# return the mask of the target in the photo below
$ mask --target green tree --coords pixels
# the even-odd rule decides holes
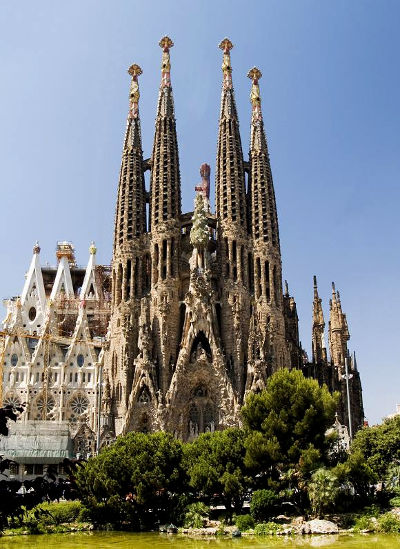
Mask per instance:
[[[258,394],[249,394],[241,413],[247,433],[245,464],[260,473],[265,473],[278,466],[281,471],[294,467],[304,466],[305,470],[310,469],[310,464],[322,462],[326,459],[329,446],[325,431],[332,425],[339,395],[331,395],[325,385],[320,387],[317,381],[306,378],[300,371],[283,369],[273,374],[269,379],[265,390]]]
[[[245,448],[244,443],[246,434],[240,429],[232,428],[221,431],[201,434],[193,443],[185,445],[184,452],[184,466],[189,478],[189,485],[209,499],[215,494],[219,494],[226,508],[229,515],[233,509],[240,514],[247,485],[246,471],[244,465]]]
[[[357,432],[351,448],[352,453],[356,452],[360,452],[373,472],[377,475],[380,480],[384,480],[387,475],[389,470],[394,465],[400,465],[400,416],[395,416],[394,418],[386,419],[382,424],[370,427],[366,427]]]
[[[81,498],[90,511],[95,522],[107,522],[117,524],[124,524],[133,528],[145,527],[158,521],[172,521],[176,515],[185,489],[185,476],[181,466],[182,456],[182,443],[169,434],[161,432],[150,434],[133,432],[123,437],[119,437],[115,443],[78,468],[76,472],[76,482]]]
[[[332,471],[324,468],[321,468],[314,472],[311,478],[311,481],[308,486],[308,491],[313,512],[317,515],[319,515],[324,511],[330,510],[333,506],[339,492],[339,488],[338,479]]]
[[[345,495],[351,494],[350,500],[354,507],[354,503],[362,505],[366,504],[373,494],[374,489],[374,485],[377,481],[378,477],[371,468],[362,453],[358,450],[353,450],[346,461],[337,465],[332,471],[336,477]],[[344,498],[341,503],[346,503]]]
[[[186,509],[184,520],[184,526],[188,528],[202,528],[207,519],[209,515],[210,511],[209,507],[202,502],[198,502],[191,503]]]
[[[263,489],[261,490],[256,490],[252,495],[250,506],[250,511],[252,518],[258,522],[264,522],[270,519],[273,514],[275,506],[278,500],[277,495],[272,491],[268,489]]]

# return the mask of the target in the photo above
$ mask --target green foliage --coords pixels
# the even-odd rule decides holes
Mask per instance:
[[[254,533],[257,535],[273,535],[277,534],[277,532],[281,530],[281,526],[280,525],[273,522],[269,522],[265,523],[261,523],[257,524],[256,525],[254,529]]]
[[[76,483],[83,501],[95,523],[103,523],[124,524],[132,529],[144,528],[158,520],[162,522],[173,520],[182,500],[180,496],[185,492],[185,476],[181,467],[182,453],[182,443],[169,434],[162,432],[150,434],[133,432],[123,437],[119,437],[113,445],[105,449],[98,455],[79,467],[76,473]]]
[[[332,509],[339,491],[339,487],[337,478],[332,471],[330,471],[324,468],[319,468],[312,476],[308,488],[309,495],[313,512],[318,515],[325,511]]]
[[[374,531],[376,526],[375,522],[372,520],[371,516],[363,515],[356,519],[354,526],[354,531],[356,532],[369,531]]]
[[[273,514],[274,508],[278,500],[278,497],[272,490],[266,489],[258,490],[253,492],[250,504],[250,512],[253,519],[257,521],[261,521],[269,518]]]
[[[46,502],[38,505],[29,512],[38,514],[40,525],[56,525],[78,521],[80,515],[83,510],[83,504],[77,500],[75,501],[56,502],[50,503]]]
[[[361,503],[368,501],[373,490],[373,486],[377,481],[377,476],[369,465],[360,451],[356,449],[348,457],[347,461],[338,465],[332,469],[333,474],[336,476],[340,485],[349,487],[347,489],[353,489],[355,494],[359,499]]]
[[[244,424],[249,434],[246,443],[246,455],[245,462],[248,466],[257,471],[267,471],[273,466],[280,464],[285,468],[298,464],[302,458],[305,469],[311,463],[326,457],[328,446],[325,433],[327,429],[333,422],[338,396],[330,394],[326,386],[320,387],[317,381],[306,378],[299,370],[291,370],[283,369],[276,372],[269,378],[266,390],[258,394],[250,394],[241,412]]]
[[[202,502],[195,502],[188,506],[185,514],[184,523],[185,528],[202,528],[205,522],[209,515],[210,509]]]
[[[392,498],[391,498],[389,502],[392,507],[400,507],[400,496],[396,496]]]
[[[45,502],[37,505],[29,510],[23,507],[23,514],[20,521],[22,529],[34,534],[58,531],[63,531],[59,526],[74,523],[82,520],[81,518],[85,509],[80,501],[65,501],[63,502]]]
[[[255,524],[253,517],[249,514],[244,514],[246,515],[240,515],[236,516],[234,522],[237,528],[242,532],[247,531],[254,528]]]
[[[378,517],[377,529],[379,532],[386,533],[400,533],[400,519],[391,512],[388,512]]]
[[[361,429],[355,436],[352,446],[352,452],[359,452],[363,457],[372,471],[376,474],[379,479],[383,479],[387,476],[389,469],[400,462],[400,416],[396,416],[390,419],[386,419],[382,424]]]
[[[184,446],[184,459],[183,464],[189,478],[189,485],[210,499],[214,494],[219,494],[229,512],[233,506],[236,511],[240,512],[247,484],[246,473],[244,462],[245,449],[244,445],[245,433],[239,429],[232,428],[212,433],[203,433],[193,442]]]

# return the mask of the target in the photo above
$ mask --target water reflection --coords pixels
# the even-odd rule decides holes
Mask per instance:
[[[123,549],[128,548],[143,549],[175,549],[285,549],[300,547],[335,547],[342,549],[398,549],[400,545],[400,536],[382,535],[345,535],[290,537],[245,537],[232,539],[228,538],[189,538],[185,536],[150,534],[136,534],[115,532],[63,534],[6,537],[0,538],[0,549],[32,549],[36,548],[57,549]]]

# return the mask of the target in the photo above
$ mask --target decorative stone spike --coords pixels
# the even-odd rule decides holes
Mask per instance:
[[[142,70],[140,66],[136,64],[132,64],[128,70],[128,72],[132,77],[130,92],[130,107],[129,116],[132,118],[137,118],[139,113],[138,106],[140,95],[139,87],[138,82],[138,76],[142,75]]]
[[[163,87],[171,87],[170,75],[170,71],[171,67],[169,50],[174,44],[172,40],[167,36],[165,36],[160,40],[159,45],[163,49],[162,59],[162,63],[161,68],[162,78],[161,83]]]
[[[226,89],[232,88],[232,71],[230,55],[230,51],[233,47],[232,42],[227,38],[225,38],[220,42],[219,47],[224,53],[223,58],[222,69],[224,76],[223,83],[223,87]]]

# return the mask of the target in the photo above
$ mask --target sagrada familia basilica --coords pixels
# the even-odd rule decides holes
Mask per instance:
[[[143,70],[137,65],[130,66],[130,100],[117,197],[112,266],[96,265],[96,247],[92,243],[86,269],[77,266],[71,242],[57,243],[57,267],[40,266],[40,247],[36,244],[21,296],[7,300],[7,316],[3,323],[1,355],[3,404],[25,404],[16,429],[26,441],[32,433],[45,433],[42,451],[54,464],[61,455],[90,455],[119,435],[134,430],[146,431],[167,430],[184,440],[191,440],[199,434],[240,424],[239,410],[248,393],[262,390],[271,374],[280,368],[298,369],[341,394],[337,420],[354,433],[364,421],[361,385],[355,358],[348,351],[349,330],[338,292],[333,284],[328,332],[329,352],[325,343],[325,322],[315,276],[311,362],[300,344],[295,300],[289,293],[287,283],[282,289],[282,270],[277,209],[260,97],[260,70],[254,67],[247,73],[251,81],[251,134],[248,158],[243,155],[232,77],[230,39],[224,39],[219,46],[223,53],[222,88],[215,173],[215,214],[210,207],[210,165],[200,166],[201,182],[196,188],[194,212],[182,213],[178,144],[171,79],[170,50],[174,43],[166,36],[159,42],[162,49],[161,81],[157,108],[153,148],[150,158],[143,156],[139,110],[139,77]],[[6,450],[19,462],[38,463],[39,457],[24,446]],[[145,186],[145,172],[150,171],[150,189]],[[48,442],[63,439],[62,445]]]

